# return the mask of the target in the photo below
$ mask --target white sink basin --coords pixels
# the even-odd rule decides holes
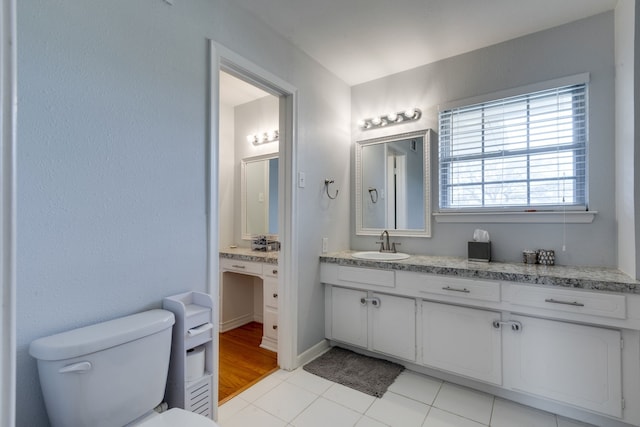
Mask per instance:
[[[352,254],[352,257],[360,259],[373,260],[387,261],[394,260],[400,260],[409,258],[410,256],[409,254],[401,253],[392,253],[373,251],[364,251],[362,252],[357,252]]]

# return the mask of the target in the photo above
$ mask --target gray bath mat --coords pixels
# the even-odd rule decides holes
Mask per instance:
[[[366,356],[338,347],[334,347],[327,352],[305,365],[303,369],[318,376],[376,397],[381,397],[396,378],[405,368],[401,365],[388,361]]]

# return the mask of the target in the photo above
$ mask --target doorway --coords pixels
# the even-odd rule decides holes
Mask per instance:
[[[279,211],[278,207],[279,119],[279,98],[221,68],[219,75],[219,206],[219,219],[218,242],[221,251],[244,251],[251,254],[252,240],[265,235],[277,238]],[[277,368],[277,349],[263,344],[263,333],[266,311],[263,304],[266,283],[263,277],[239,273],[221,272],[219,299],[220,314],[218,382],[218,403],[224,402],[252,385]]]
[[[276,285],[278,297],[277,359],[279,367],[289,370],[297,367],[297,289],[293,284],[293,278],[297,276],[296,234],[297,222],[293,212],[297,197],[295,192],[293,174],[296,168],[295,130],[297,97],[295,88],[273,75],[222,46],[210,42],[210,90],[208,103],[210,107],[210,125],[208,131],[207,176],[208,272],[207,276],[209,293],[217,300],[220,292],[220,261],[219,257],[220,208],[225,196],[220,193],[220,173],[225,161],[219,154],[220,150],[219,125],[221,118],[219,76],[221,72],[227,73],[268,93],[277,98],[279,130],[278,161],[280,165],[277,169],[278,181],[277,189],[278,199],[278,239],[282,247],[278,254],[278,268],[279,272]],[[219,344],[218,335],[220,324],[214,325],[215,336],[214,343],[214,366],[219,366]],[[218,382],[214,386],[214,404],[218,399]]]

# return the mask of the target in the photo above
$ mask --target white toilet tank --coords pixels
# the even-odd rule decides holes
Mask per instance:
[[[37,361],[41,387],[50,421],[53,427],[121,427],[150,411],[163,400],[170,356],[172,327],[175,321],[173,313],[158,308],[140,313],[38,339],[31,343],[29,352]]]

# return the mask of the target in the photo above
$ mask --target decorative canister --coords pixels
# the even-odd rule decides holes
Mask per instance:
[[[524,250],[523,253],[523,262],[526,264],[536,264],[537,259],[537,255],[536,251],[530,250]]]
[[[555,263],[555,254],[554,250],[550,250],[540,249],[537,251],[537,255],[538,263],[542,265],[554,265]]]

